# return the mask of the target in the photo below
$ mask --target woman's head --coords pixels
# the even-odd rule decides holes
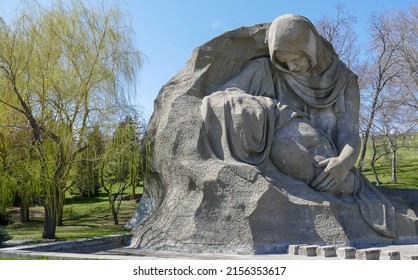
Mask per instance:
[[[268,34],[268,43],[271,60],[276,67],[282,70],[297,73],[303,73],[311,71],[319,64],[320,54],[320,48],[323,47],[321,38],[315,28],[309,20],[302,16],[290,14],[286,14],[275,19],[270,26]]]
[[[309,59],[306,55],[302,54],[296,54],[288,52],[280,51],[276,51],[274,55],[281,67],[291,72],[298,73],[306,73],[310,71],[312,66],[311,67],[311,63]]]

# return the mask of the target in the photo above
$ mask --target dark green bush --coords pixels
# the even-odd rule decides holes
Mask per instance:
[[[12,237],[9,235],[4,227],[0,227],[0,245],[4,242],[11,239]]]

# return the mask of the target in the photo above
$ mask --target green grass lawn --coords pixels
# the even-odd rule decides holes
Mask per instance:
[[[134,214],[137,204],[136,200],[122,201],[121,208],[118,215],[119,221],[119,225],[114,225],[109,202],[107,201],[107,197],[97,197],[93,198],[79,198],[67,199],[67,203],[64,207],[64,215],[63,226],[57,227],[56,236],[58,240],[67,240],[100,236],[112,234],[129,233],[124,227],[126,223]],[[44,222],[44,211],[42,206],[30,207],[30,221],[23,224],[19,222],[18,208],[11,209],[12,223],[6,227],[7,231],[13,238],[13,240],[25,240],[29,239],[41,242],[46,242],[41,237],[42,235]]]
[[[416,133],[411,138],[409,147],[400,149],[397,154],[397,183],[392,182],[391,173],[391,160],[390,155],[379,159],[376,164],[376,169],[380,180],[383,186],[398,188],[418,188],[418,134]],[[372,147],[369,145],[366,155],[366,161],[362,172],[370,181],[374,182],[375,180],[370,164],[371,151]]]

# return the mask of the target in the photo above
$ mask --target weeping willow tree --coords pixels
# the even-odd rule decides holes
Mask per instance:
[[[10,185],[9,181],[9,177],[7,173],[7,147],[6,138],[2,130],[0,133],[0,225],[8,222],[7,208],[11,206],[13,201],[14,193]]]
[[[36,164],[32,159],[30,146],[31,136],[26,126],[22,126],[24,119],[22,116],[14,114],[13,110],[3,107],[1,108],[0,121],[0,222],[7,223],[8,221],[7,209],[12,206],[15,201],[19,200],[21,208],[20,215],[21,222],[25,222],[29,220],[29,206],[33,199],[36,188],[36,172],[33,168]]]
[[[13,184],[13,181],[7,171],[7,156],[4,149],[5,147],[4,139],[4,135],[0,133],[0,225],[9,223],[9,218],[7,213],[7,209],[12,206],[16,191],[15,184]]]
[[[51,7],[42,7],[34,1],[27,1],[25,6],[10,23],[1,23],[0,34],[0,105],[23,117],[22,127],[26,126],[31,135],[31,147],[39,176],[38,180],[41,190],[39,196],[45,211],[45,223],[42,238],[55,238],[56,226],[62,224],[62,217],[65,193],[74,183],[74,163],[80,160],[80,155],[86,147],[86,132],[92,124],[113,122],[126,106],[129,94],[133,92],[140,64],[140,55],[132,40],[133,33],[126,16],[119,7],[88,6],[81,1],[52,1]]]
[[[108,142],[103,159],[101,163],[100,173],[100,179],[103,190],[108,194],[108,198],[111,208],[113,220],[115,225],[119,224],[118,219],[118,215],[123,197],[128,188],[132,188],[132,193],[135,193],[135,189],[140,186],[140,181],[142,177],[142,162],[145,156],[141,152],[141,126],[137,119],[131,116],[127,116],[119,123],[113,134],[112,139]]]
[[[39,191],[39,169],[39,165],[33,152],[31,145],[31,137],[29,131],[25,128],[9,125],[0,129],[0,174],[1,204],[4,210],[12,205],[14,201],[18,200],[20,204],[20,221],[23,223],[29,221],[29,207],[33,202]],[[0,124],[4,123],[4,118]]]
[[[70,193],[75,196],[80,196],[85,198],[94,196],[98,195],[101,189],[101,185],[99,177],[100,162],[104,153],[105,143],[105,136],[100,129],[99,125],[95,125],[88,133],[86,137],[87,141],[87,146],[85,150],[81,153],[81,160],[77,164],[75,172],[76,172],[76,180],[73,187],[70,189]]]

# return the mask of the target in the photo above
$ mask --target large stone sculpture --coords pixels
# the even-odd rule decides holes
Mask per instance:
[[[138,248],[190,251],[260,253],[284,251],[289,244],[304,243],[363,246],[416,240],[418,226],[415,204],[393,195],[384,195],[353,167],[359,153],[359,94],[356,76],[338,58],[329,42],[323,39],[308,19],[295,15],[282,15],[271,23],[242,28],[226,33],[196,49],[186,65],[161,91],[156,100],[154,113],[147,132],[151,151],[151,168],[145,187],[145,193],[131,224],[134,234],[131,246]]]

